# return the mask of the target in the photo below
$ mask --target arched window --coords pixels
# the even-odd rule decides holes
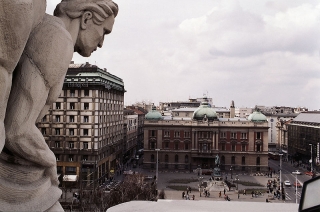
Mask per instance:
[[[242,165],[245,165],[245,156],[242,156]]]
[[[167,154],[165,156],[165,163],[168,163],[169,162],[169,158]]]
[[[179,161],[179,156],[177,155],[175,155],[175,162],[178,163]]]
[[[189,163],[189,160],[188,155],[185,155],[185,163]]]
[[[232,156],[231,159],[231,164],[234,165],[235,163],[235,156]]]

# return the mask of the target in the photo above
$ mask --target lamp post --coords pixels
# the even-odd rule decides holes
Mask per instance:
[[[311,157],[310,161],[311,165],[311,172],[313,172],[313,164],[312,151],[312,144],[308,144],[311,146]]]
[[[295,180],[296,184],[295,192],[296,196],[296,205],[297,203],[297,173],[295,174],[296,180],[295,178],[296,182]]]
[[[280,158],[280,192],[282,196],[282,155],[284,154],[279,154]]]
[[[155,149],[156,153],[157,151],[157,155],[156,168],[156,182],[158,182],[158,151],[159,153],[160,149]]]
[[[230,169],[231,175],[231,179],[233,179],[232,176],[232,165]]]
[[[237,186],[237,191],[238,189],[238,184],[239,178],[237,174],[236,176]]]

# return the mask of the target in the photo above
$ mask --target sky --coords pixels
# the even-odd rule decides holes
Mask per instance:
[[[161,102],[176,101],[186,101],[190,98],[199,98],[205,95],[213,99],[213,105],[229,107],[233,99],[236,107],[253,107],[257,105],[273,106],[306,107],[310,110],[320,110],[320,104],[320,2],[316,0],[289,0],[275,1],[261,0],[257,1],[247,0],[127,0],[115,0],[119,7],[119,12],[116,18],[112,33],[105,37],[103,47],[94,52],[88,59],[75,53],[72,60],[76,63],[83,63],[87,62],[94,64],[123,79],[126,91],[125,96],[125,105],[129,105],[143,101],[157,105]],[[60,1],[56,0],[47,0],[47,13],[52,14],[55,7]]]

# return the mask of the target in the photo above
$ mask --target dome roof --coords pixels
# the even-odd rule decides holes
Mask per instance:
[[[208,102],[202,102],[202,103],[199,107],[193,114],[193,119],[200,120],[207,118],[208,120],[212,120],[217,119],[217,115],[216,112],[211,106]]]
[[[266,116],[261,113],[261,112],[257,110],[255,111],[251,114],[249,115],[248,119],[249,121],[258,122],[266,122],[267,120]]]
[[[155,106],[152,106],[152,110],[145,115],[145,119],[152,120],[159,120],[163,119],[163,118],[160,112],[157,111]]]

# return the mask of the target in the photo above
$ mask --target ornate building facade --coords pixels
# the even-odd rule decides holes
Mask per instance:
[[[190,171],[200,167],[204,169],[211,169],[215,167],[214,160],[216,155],[219,155],[221,163],[220,169],[226,171],[230,170],[256,172],[268,170],[268,123],[266,117],[261,113],[256,111],[251,114],[248,119],[242,118],[219,118],[214,109],[204,102],[198,109],[194,111],[192,118],[184,117],[175,116],[167,117],[162,117],[160,113],[154,109],[146,115],[144,127],[144,167],[148,169],[155,169],[158,155],[159,169],[172,170],[177,170],[181,169]],[[229,110],[234,113],[234,103]]]
[[[123,131],[124,85],[123,80],[96,66],[87,64],[70,64],[63,86],[60,96],[47,113],[37,125],[44,137],[48,145],[56,156],[58,173],[69,176],[69,180],[76,180],[82,177],[80,180],[87,180],[88,173],[96,173],[90,177],[103,182],[113,174],[122,158],[123,140]]]

